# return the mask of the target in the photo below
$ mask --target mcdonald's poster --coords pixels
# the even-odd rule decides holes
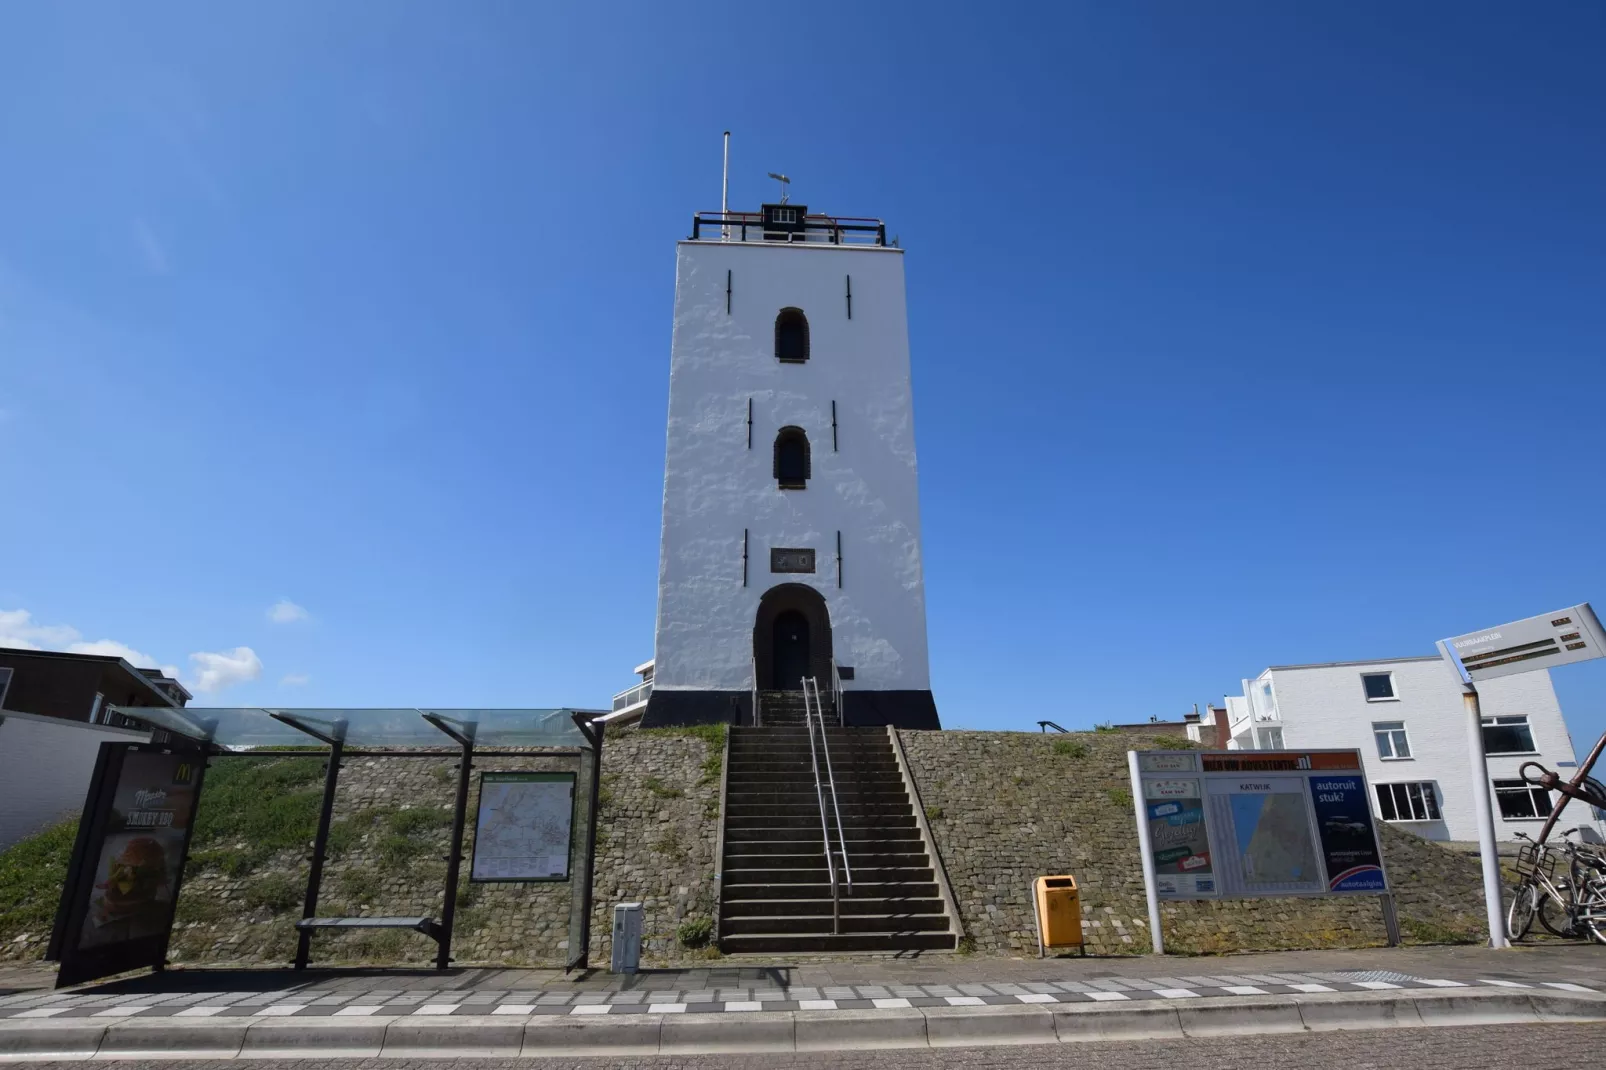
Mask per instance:
[[[97,765],[105,779],[91,795],[92,804],[84,816],[90,826],[75,852],[76,881],[71,882],[73,895],[59,949],[63,974],[92,970],[90,977],[159,962],[166,948],[195,811],[205,758],[197,755],[113,746],[112,760]]]

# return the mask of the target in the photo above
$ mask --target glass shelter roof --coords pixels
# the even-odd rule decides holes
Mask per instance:
[[[456,747],[465,738],[478,747],[590,748],[592,744],[575,720],[572,709],[431,709],[409,708],[382,709],[146,707],[113,707],[118,713],[195,740],[206,741],[231,750],[265,747],[302,747],[339,738],[349,747]]]

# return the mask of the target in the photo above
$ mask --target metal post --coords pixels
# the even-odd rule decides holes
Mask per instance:
[[[1155,870],[1146,806],[1143,791],[1138,752],[1128,751],[1129,772],[1137,829],[1153,950],[1154,954],[1165,954],[1157,887],[1157,876]]]
[[[730,131],[726,130],[723,135],[723,162],[721,212],[722,217],[728,217],[728,186]],[[729,228],[726,224],[722,229],[722,241],[729,241]]]
[[[471,735],[461,745],[461,755],[454,811],[454,822],[448,859],[441,927],[442,931],[436,961],[437,969],[447,969],[451,961],[450,953],[454,927],[457,890],[466,818],[467,801],[473,762],[473,739]]]
[[[1399,926],[1394,895],[1388,892],[1380,897],[1388,944],[1391,947],[1399,947],[1401,942]]]
[[[590,760],[592,765],[589,789],[589,818],[587,832],[587,842],[584,863],[584,881],[579,951],[571,948],[571,954],[576,956],[566,968],[588,968],[590,933],[593,905],[594,863],[600,800],[601,760],[606,722],[585,720],[586,715],[576,712],[573,717],[583,733],[592,743]]]
[[[304,901],[302,920],[315,918],[330,826],[343,749],[343,739],[335,738],[331,742],[318,826],[315,837]],[[300,929],[294,966],[298,970],[306,969],[310,957],[311,929]]]
[[[1478,694],[1474,685],[1466,684],[1462,698],[1468,717],[1468,741],[1472,780],[1472,791],[1476,809],[1487,921],[1490,948],[1509,947],[1505,932],[1501,881],[1490,793],[1490,780],[1481,729],[1481,711]]]

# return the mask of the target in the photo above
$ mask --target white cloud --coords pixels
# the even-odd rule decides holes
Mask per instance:
[[[310,677],[305,674],[287,674],[281,678],[280,685],[286,687],[297,687],[307,685],[310,681]]]
[[[308,619],[309,615],[305,608],[287,599],[281,599],[266,611],[271,622],[282,624],[295,622]]]
[[[64,625],[44,625],[36,622],[28,610],[0,610],[0,647],[34,650],[51,650],[82,654],[119,657],[138,668],[156,668],[175,679],[180,677],[179,667],[160,663],[157,658],[116,640],[108,639],[86,641],[75,627]],[[186,685],[200,692],[213,692],[240,682],[257,679],[262,673],[262,663],[254,651],[247,647],[237,647],[231,652],[198,652],[190,655],[196,674],[194,680],[185,680]]]
[[[15,610],[0,610],[0,646],[23,649],[38,650],[48,646],[57,647],[81,639],[81,633],[69,626],[49,626],[34,624],[30,611],[19,609]]]
[[[259,678],[262,671],[262,662],[251,648],[242,646],[230,652],[196,652],[189,656],[196,669],[194,684],[195,690],[202,693],[214,693],[230,686]]]

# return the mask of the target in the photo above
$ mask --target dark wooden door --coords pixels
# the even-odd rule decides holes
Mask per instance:
[[[808,674],[810,659],[810,638],[808,620],[797,610],[786,610],[774,619],[772,650],[772,687],[776,690],[801,690],[801,679]]]

